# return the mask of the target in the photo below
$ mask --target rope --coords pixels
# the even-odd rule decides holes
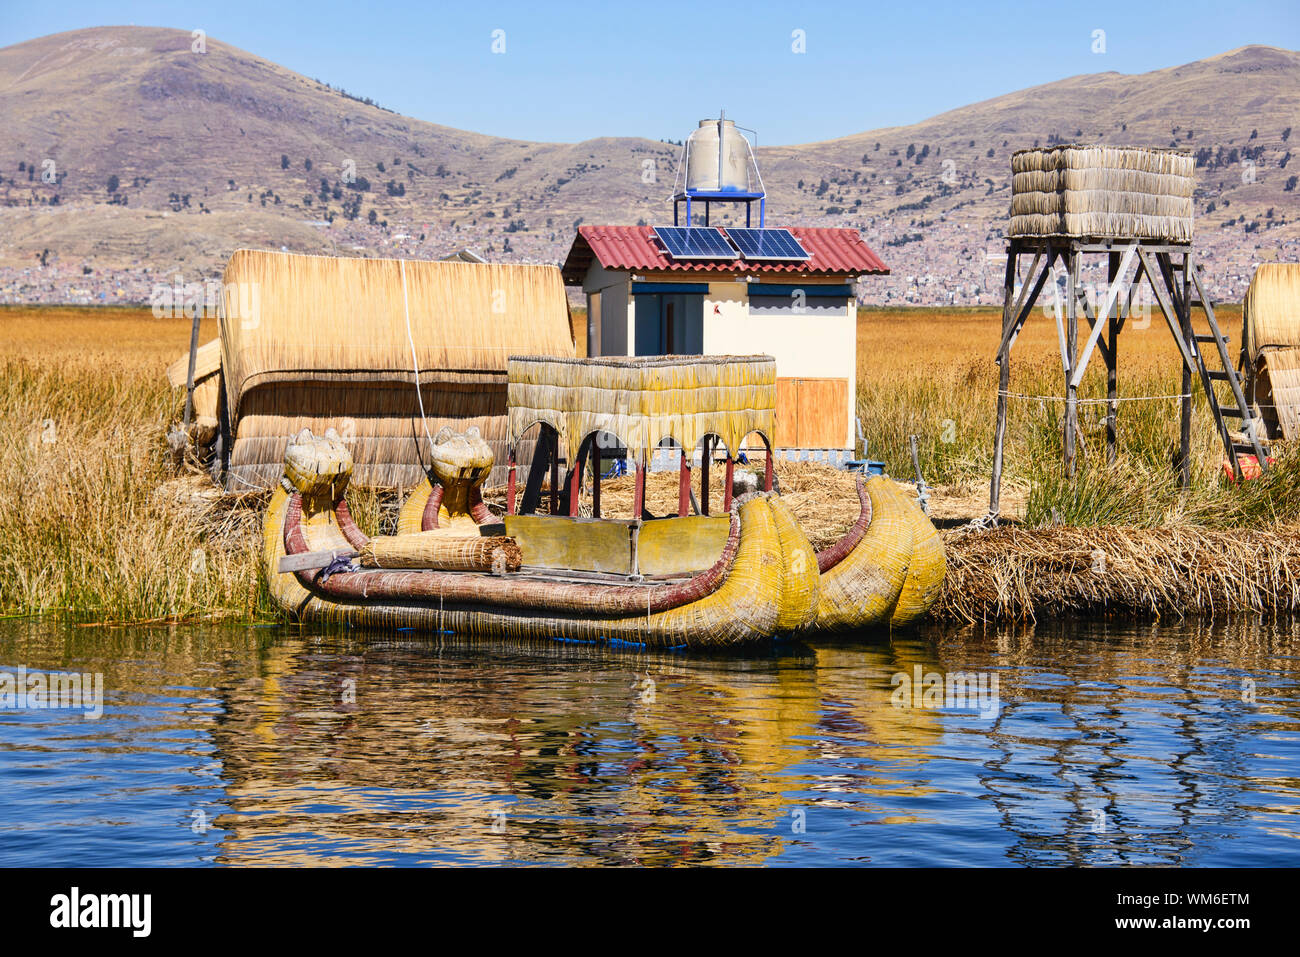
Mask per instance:
[[[434,445],[433,439],[429,431],[424,409],[419,379],[420,372],[418,364],[418,359],[411,329],[405,265],[405,259],[399,259],[400,270],[402,281],[404,310],[406,330],[413,360],[414,380],[422,426],[431,450]]]
[[[1191,398],[1191,393],[1180,394],[1145,396],[1118,397],[1114,399],[1106,398],[1076,398],[1076,404],[1080,405],[1117,403],[1123,402],[1156,401]],[[1050,395],[1034,395],[1013,393],[999,389],[998,397],[1042,401],[1066,401],[1066,397]]]

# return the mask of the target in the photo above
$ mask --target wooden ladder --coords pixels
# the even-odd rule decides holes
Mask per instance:
[[[1210,330],[1209,334],[1193,333],[1188,344],[1235,477],[1240,480],[1243,476],[1239,455],[1254,455],[1261,470],[1267,470],[1269,449],[1267,437],[1262,435],[1262,420],[1255,416],[1253,408],[1246,400],[1241,376],[1229,353],[1228,338],[1220,328],[1210,299],[1205,292],[1200,264],[1193,262],[1190,276],[1183,288],[1189,290],[1189,300],[1186,304],[1190,327],[1191,308],[1199,306],[1205,314]],[[1221,406],[1214,386],[1215,382],[1226,382],[1231,390],[1234,406]],[[1202,343],[1213,343],[1219,356],[1220,368],[1210,368],[1200,347]],[[1241,419],[1241,431],[1247,439],[1243,442],[1234,440],[1225,418]],[[1169,265],[1171,272],[1185,272],[1186,261],[1171,261]],[[1178,284],[1170,282],[1170,286],[1179,297]]]

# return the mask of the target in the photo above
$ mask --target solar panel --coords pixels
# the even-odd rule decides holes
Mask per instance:
[[[775,261],[801,261],[811,259],[810,255],[788,229],[780,228],[765,229],[745,228],[728,228],[727,235],[739,250],[744,259],[754,261],[770,260]]]
[[[715,260],[719,259],[734,260],[738,255],[717,227],[655,227],[655,234],[664,246],[671,258],[678,260]]]

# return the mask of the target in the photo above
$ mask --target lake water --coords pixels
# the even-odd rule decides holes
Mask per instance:
[[[895,638],[787,643],[744,656],[700,656],[569,645],[456,645],[401,635],[381,640],[287,628],[101,628],[0,620],[0,673],[102,673],[103,716],[41,708],[0,710],[0,865],[478,864],[1277,865],[1300,865],[1300,624],[1045,625],[989,630],[933,628]],[[984,693],[965,699],[922,691],[961,671]]]

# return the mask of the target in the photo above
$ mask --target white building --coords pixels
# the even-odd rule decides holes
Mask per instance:
[[[809,457],[837,462],[854,453],[856,437],[857,349],[856,283],[861,276],[888,274],[888,269],[854,229],[793,227],[787,230],[692,227],[692,234],[708,233],[714,248],[680,247],[684,232],[676,227],[583,225],[578,231],[562,269],[566,285],[582,285],[587,301],[587,354],[592,356],[680,354],[727,355],[769,354],[777,360],[777,457]],[[767,241],[788,251],[755,255],[751,244]]]

